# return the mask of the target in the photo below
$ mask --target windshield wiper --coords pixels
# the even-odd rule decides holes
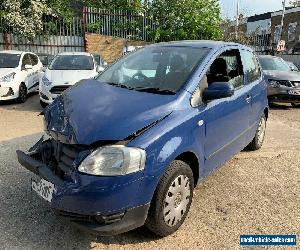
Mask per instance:
[[[144,92],[155,93],[163,94],[172,95],[176,94],[176,92],[170,90],[157,88],[153,87],[138,87],[133,89],[135,90]]]
[[[117,83],[111,82],[105,82],[105,83],[113,86],[127,89],[131,90],[134,89],[128,86]]]

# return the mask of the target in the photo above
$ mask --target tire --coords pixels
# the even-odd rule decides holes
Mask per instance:
[[[27,89],[24,83],[21,83],[19,87],[19,94],[18,101],[21,103],[25,103],[27,99]]]
[[[194,182],[193,173],[189,165],[182,161],[174,160],[170,165],[160,180],[156,190],[152,199],[145,225],[150,231],[159,236],[167,236],[175,232],[183,223],[189,211],[193,196]],[[182,183],[186,185],[181,185]]]
[[[293,108],[300,108],[300,104],[292,103],[291,104]]]
[[[42,108],[45,108],[49,105],[48,104],[40,100],[40,104]]]
[[[265,115],[263,115],[260,120],[258,127],[256,131],[255,136],[248,146],[247,147],[248,150],[254,151],[259,150],[262,146],[265,138],[266,126],[266,119]]]

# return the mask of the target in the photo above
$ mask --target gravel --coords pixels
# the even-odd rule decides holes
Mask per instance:
[[[173,235],[165,238],[157,238],[143,228],[114,237],[98,237],[79,230],[70,223],[56,215],[45,203],[30,191],[30,180],[32,175],[18,164],[15,153],[15,149],[28,149],[40,136],[42,132],[42,117],[37,115],[41,112],[37,96],[33,96],[24,104],[8,103],[0,104],[0,199],[0,249],[142,249],[240,249],[239,242],[239,234],[300,234],[300,109],[293,109],[285,105],[277,105],[272,107],[269,118],[266,142],[261,150],[256,152],[242,152],[199,185],[195,191],[193,203],[188,218],[180,230]]]

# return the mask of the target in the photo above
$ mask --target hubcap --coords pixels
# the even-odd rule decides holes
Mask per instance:
[[[258,141],[259,145],[263,145],[262,144],[264,140],[266,127],[265,119],[262,118],[259,124],[258,131]]]
[[[187,209],[187,207],[190,201],[191,192],[190,189],[190,182],[188,177],[184,175],[177,176],[170,186],[167,192],[164,202],[164,211],[163,209],[164,216],[164,220],[167,225],[171,227],[175,226],[178,222],[180,222],[182,218],[185,214]]]

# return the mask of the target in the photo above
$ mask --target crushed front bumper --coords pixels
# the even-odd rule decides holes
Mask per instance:
[[[72,182],[64,181],[53,173],[50,168],[38,159],[35,153],[26,153],[21,151],[17,151],[18,160],[24,167],[40,177],[54,184],[55,190],[52,200],[49,205],[54,209],[62,216],[66,217],[71,221],[75,223],[80,227],[95,232],[100,235],[114,235],[126,232],[141,226],[144,224],[148,213],[150,203],[142,204],[138,204],[137,194],[140,189],[140,185],[144,177],[140,174],[128,176],[114,177],[96,177],[77,173]]]

